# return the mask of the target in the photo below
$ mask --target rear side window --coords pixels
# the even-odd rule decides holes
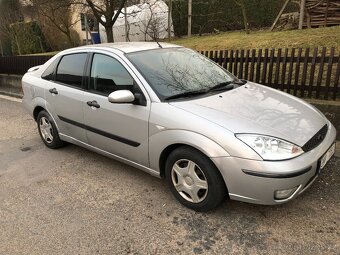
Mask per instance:
[[[58,58],[52,62],[46,69],[43,73],[41,77],[42,79],[49,80],[54,80],[55,69],[58,63],[60,58]]]
[[[73,54],[67,55],[63,57],[62,58],[58,66],[56,74],[56,81],[69,85],[79,88],[83,87],[82,86],[82,77],[83,77],[85,62],[86,64],[87,53],[76,53],[78,54]]]

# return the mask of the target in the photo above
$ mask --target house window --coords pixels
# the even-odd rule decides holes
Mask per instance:
[[[81,27],[82,31],[85,31],[85,26],[86,24],[85,19],[86,16],[87,20],[87,26],[88,26],[90,31],[98,31],[99,29],[99,25],[97,21],[93,15],[89,14],[87,14],[81,13]]]

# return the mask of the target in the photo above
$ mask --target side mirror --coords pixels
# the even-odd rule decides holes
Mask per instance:
[[[129,90],[119,90],[112,92],[108,97],[108,101],[112,103],[132,103],[135,101],[135,97],[131,91]]]

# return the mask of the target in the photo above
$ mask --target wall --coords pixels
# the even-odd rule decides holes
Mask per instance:
[[[20,75],[14,75],[0,74],[0,94],[3,94],[12,96],[20,98],[22,97],[23,91],[22,93],[21,80],[22,76]]]

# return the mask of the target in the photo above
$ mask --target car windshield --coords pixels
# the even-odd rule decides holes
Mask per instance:
[[[200,54],[192,50],[184,48],[166,48],[164,49],[160,49],[137,52],[127,54],[128,59],[131,61],[149,83],[161,100],[181,94],[196,94],[190,92],[199,92],[206,91],[220,84],[231,82],[238,79],[224,69]]]

